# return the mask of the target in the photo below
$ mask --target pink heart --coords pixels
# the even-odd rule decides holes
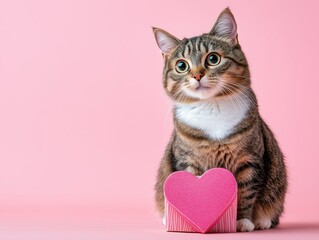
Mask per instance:
[[[191,224],[202,233],[209,232],[216,223],[230,207],[237,198],[237,183],[232,173],[225,169],[221,168],[215,168],[206,172],[199,178],[186,171],[178,171],[173,173],[166,179],[164,187],[164,192],[166,200],[169,204],[175,208],[185,220]]]

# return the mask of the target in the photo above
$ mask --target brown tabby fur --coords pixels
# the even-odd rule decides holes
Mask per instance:
[[[222,139],[211,139],[202,130],[196,129],[181,121],[176,117],[177,106],[174,107],[174,129],[158,171],[156,187],[156,203],[160,213],[164,214],[164,207],[163,184],[168,175],[175,171],[185,170],[197,175],[201,175],[210,168],[220,167],[228,169],[235,175],[238,185],[238,219],[250,219],[254,224],[255,229],[261,229],[278,226],[279,218],[284,208],[284,202],[287,185],[286,171],[282,153],[272,133],[269,128],[259,115],[257,101],[254,93],[250,86],[250,77],[248,65],[237,39],[232,39],[216,34],[213,29],[210,33],[189,39],[178,40],[178,45],[172,50],[164,53],[165,65],[163,75],[164,88],[175,103],[194,103],[202,100],[191,97],[181,91],[183,81],[187,82],[193,71],[202,71],[208,75],[218,76],[211,83],[212,89],[216,84],[216,79],[223,80],[226,87],[212,98],[219,99],[227,98],[240,92],[244,93],[250,100],[250,107],[243,120],[234,127],[231,134]],[[202,66],[198,69],[191,69],[187,75],[179,74],[174,71],[176,59],[191,59],[194,55],[201,54],[205,56],[211,51],[218,52],[225,61],[214,69],[207,69]],[[262,226],[260,219],[270,219],[271,226]],[[233,17],[228,8],[223,11],[218,19],[227,14]],[[248,230],[239,226],[238,231],[248,231]],[[153,32],[160,31],[166,32],[155,28]]]

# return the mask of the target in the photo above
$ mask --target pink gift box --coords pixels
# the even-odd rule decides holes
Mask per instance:
[[[165,205],[165,222],[167,231],[184,232],[191,232],[208,233],[212,232],[217,233],[236,232],[237,204],[237,184],[235,178],[232,173],[225,169],[221,168],[215,168],[205,172],[202,176],[197,177],[186,171],[178,171],[171,174],[166,180],[164,185]]]

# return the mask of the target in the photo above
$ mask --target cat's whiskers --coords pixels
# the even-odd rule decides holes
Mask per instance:
[[[246,90],[242,90],[242,89],[235,88],[227,83],[228,82],[223,82],[225,83],[224,87],[229,90],[229,91],[234,93],[234,95],[235,99],[236,99],[240,102],[241,102],[242,107],[244,105],[248,105],[246,101],[245,101],[244,97],[248,98],[248,101],[249,99],[250,103],[252,103],[250,98],[249,95],[245,94],[248,92]],[[251,112],[251,108],[248,106],[248,109],[251,114],[254,114]],[[237,95],[235,91],[238,91],[238,93]]]
[[[174,100],[178,100],[178,98],[183,98],[184,96],[180,94],[183,92],[184,88],[184,86],[181,86],[173,95],[172,93],[172,97]]]
[[[212,82],[223,82],[223,85],[227,85],[230,88],[235,91],[236,90],[242,92],[250,101],[254,106],[258,106],[257,102],[254,95],[252,93],[250,88],[240,83],[226,81],[215,76],[212,76],[208,79]],[[243,79],[248,79],[248,78],[242,75],[234,74],[232,74],[233,76],[242,78]]]
[[[251,93],[251,89],[250,88],[238,83],[232,82],[226,82],[226,83],[228,86],[234,88],[232,89],[236,89],[239,88],[243,93],[246,97],[248,97],[252,104],[254,104],[256,106],[258,105],[254,95]]]
[[[241,110],[247,105],[246,101],[242,98],[246,97],[250,100],[249,101],[255,104],[256,104],[253,97],[250,94],[249,88],[241,84],[236,85],[236,87],[232,85],[228,82],[217,77],[213,77],[215,76],[209,78],[210,82],[214,82],[215,83],[219,86],[221,87],[223,93],[228,94],[229,94],[234,97],[234,98],[237,102],[241,108]],[[250,108],[248,106],[249,111],[251,112]]]
[[[236,110],[237,112],[238,110],[237,105],[235,104],[232,98],[230,98],[231,101]],[[225,90],[221,84],[220,87],[221,85],[221,89],[222,93],[227,94],[226,88]],[[229,93],[232,95],[233,95],[233,93]]]
[[[233,97],[238,104],[238,105],[240,109],[243,114],[245,113],[243,109],[245,109],[245,105],[247,105],[242,99],[241,97],[240,99],[240,94],[237,93],[232,90],[225,85],[221,83],[224,83],[221,81],[220,83],[221,87],[226,94],[227,94],[227,90],[228,92],[232,97],[230,97],[231,101]]]
[[[252,96],[251,91],[252,90],[248,87],[240,83],[235,82],[231,82],[227,81],[228,84],[238,87],[243,88],[249,90],[248,93],[251,97]],[[239,78],[243,80],[248,80],[249,78],[249,77],[242,75],[241,75],[231,72],[228,71],[227,73],[232,77],[237,78]],[[257,104],[256,101],[253,96],[253,98],[250,100],[253,100],[254,104],[258,105]]]
[[[236,110],[238,110],[237,107],[232,98],[233,97],[238,104],[239,107],[242,113],[244,114],[245,105],[247,105],[240,95],[243,92],[241,91],[240,90],[239,94],[234,91],[230,88],[226,86],[226,82],[221,80],[220,78],[216,77],[212,76],[214,77],[209,77],[208,79],[210,83],[213,83],[217,86],[215,87],[220,87],[221,90],[220,91],[225,94],[229,94],[230,95],[230,99]]]

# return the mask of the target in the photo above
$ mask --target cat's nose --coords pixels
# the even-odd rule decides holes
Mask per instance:
[[[205,75],[201,73],[196,73],[198,74],[194,74],[193,77],[194,78],[198,81],[202,80],[200,79]]]

